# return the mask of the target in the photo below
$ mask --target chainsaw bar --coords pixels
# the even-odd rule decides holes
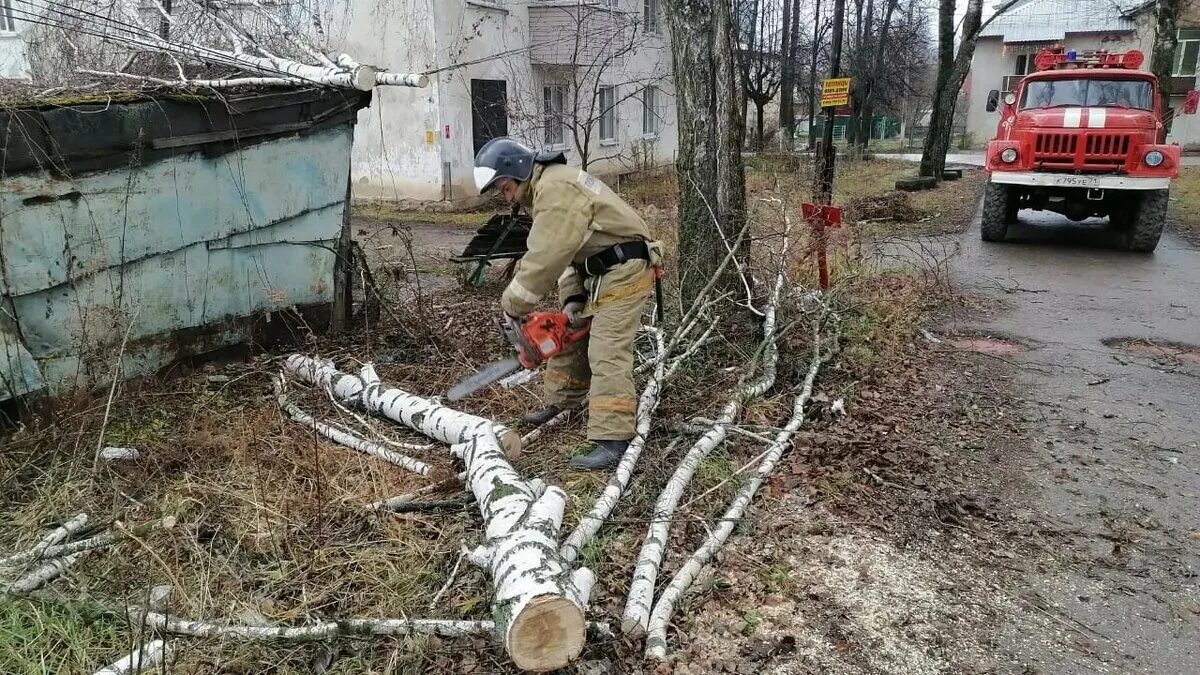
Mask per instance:
[[[456,402],[505,377],[524,368],[516,355],[488,365],[454,385],[447,393],[446,399],[451,402]]]

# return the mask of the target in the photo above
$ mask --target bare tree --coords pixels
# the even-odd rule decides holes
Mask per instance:
[[[746,96],[756,107],[755,131],[752,146],[756,150],[763,150],[765,145],[764,132],[765,108],[780,90],[783,64],[783,50],[780,43],[786,34],[782,27],[787,23],[780,21],[780,8],[776,1],[753,2],[754,12],[750,17],[754,26],[749,35],[750,41],[743,44],[741,49],[742,75]],[[791,0],[783,0],[785,6],[790,5]]]
[[[1020,0],[1008,0],[986,21],[982,20],[983,0],[968,0],[956,52],[955,45],[956,34],[955,27],[956,0],[939,0],[938,13],[938,56],[932,108],[919,171],[920,175],[941,179],[950,145],[954,122],[954,113],[961,88],[968,72],[978,39],[983,29],[993,20],[1015,5]]]
[[[664,8],[670,29],[678,114],[679,148],[676,164],[680,188],[678,224],[679,255],[680,265],[681,298],[684,306],[690,306],[713,275],[745,222],[745,176],[740,152],[744,133],[739,90],[736,37],[738,33],[732,22],[732,2],[695,2],[691,0],[667,0]],[[732,289],[738,282],[736,276],[729,272],[718,283]]]
[[[780,96],[780,125],[784,135],[785,149],[790,151],[794,148],[795,128],[795,103],[796,75],[802,65],[797,61],[801,51],[800,17],[801,0],[784,0],[784,13],[783,24],[785,28],[782,52],[783,63],[781,75]]]

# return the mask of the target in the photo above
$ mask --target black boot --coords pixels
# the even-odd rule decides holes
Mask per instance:
[[[542,409],[533,411],[527,414],[523,418],[524,424],[534,427],[539,427],[545,424],[561,413],[563,409],[557,406],[551,405]]]
[[[601,470],[613,468],[617,465],[629,446],[629,441],[621,440],[600,440],[589,454],[573,458],[569,463],[570,468],[578,470]]]

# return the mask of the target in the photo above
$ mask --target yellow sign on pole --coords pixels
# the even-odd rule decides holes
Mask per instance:
[[[822,90],[820,104],[822,108],[831,107],[838,107],[848,105],[849,100],[851,78],[824,79]]]

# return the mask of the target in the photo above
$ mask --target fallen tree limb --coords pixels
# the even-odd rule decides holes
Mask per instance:
[[[174,517],[165,517],[160,520],[145,522],[130,526],[117,522],[113,524],[113,529],[87,539],[47,547],[38,558],[43,559],[58,558],[109,546],[127,538],[143,536],[157,529],[171,529],[176,522]],[[2,566],[11,567],[26,564],[34,560],[33,550],[7,558]]]
[[[429,474],[430,468],[427,464],[411,457],[388,450],[379,445],[317,420],[286,399],[283,377],[275,377],[274,384],[278,406],[293,420],[304,425],[338,444],[391,463],[414,473],[424,476]]]
[[[629,444],[612,476],[588,513],[584,515],[560,548],[559,553],[568,562],[574,562],[583,547],[592,540],[605,521],[617,506],[627,487],[651,429],[652,416],[658,405],[662,386],[666,377],[665,342],[661,330],[653,329],[656,346],[655,370],[647,382],[638,403],[636,417],[636,434]]]
[[[585,629],[584,614],[596,576],[586,567],[572,571],[557,550],[566,495],[559,487],[547,487],[540,481],[522,479],[510,465],[494,434],[485,432],[452,450],[461,456],[467,469],[467,483],[478,503],[485,523],[485,543],[470,553],[470,560],[490,573],[494,590],[492,608],[496,631],[510,657],[519,668],[539,671],[563,668],[582,651]]]
[[[169,654],[169,648],[163,640],[153,640],[138,648],[125,657],[94,673],[94,675],[134,675],[144,670],[154,668],[166,661]]]
[[[664,555],[673,514],[697,467],[727,437],[727,426],[734,422],[747,402],[762,395],[774,385],[778,355],[776,343],[776,307],[782,287],[782,281],[778,281],[765,311],[763,347],[762,352],[763,375],[753,383],[741,382],[711,428],[693,444],[672,475],[655,504],[647,534],[637,559],[622,620],[621,629],[624,634],[640,637],[645,634],[653,601],[654,588]]]
[[[0,567],[12,567],[41,559],[44,553],[49,547],[59,544],[86,526],[88,522],[88,516],[80,512],[46,535],[33,547],[27,551],[9,556],[0,560]]]
[[[742,488],[720,520],[720,524],[711,532],[703,544],[680,568],[655,605],[649,621],[646,654],[649,658],[664,659],[666,655],[666,629],[677,602],[699,573],[726,541],[763,483],[772,473],[776,464],[790,444],[791,438],[804,422],[806,407],[811,397],[815,380],[822,364],[828,360],[836,350],[838,337],[836,332],[830,349],[823,354],[818,330],[814,330],[814,356],[799,395],[795,398],[792,417],[787,424],[777,435],[753,478]],[[820,319],[815,323],[819,328]]]
[[[513,457],[520,452],[520,435],[490,420],[449,408],[429,399],[414,395],[394,387],[384,387],[372,366],[365,365],[358,376],[338,371],[332,365],[295,353],[285,360],[284,371],[308,383],[325,388],[341,400],[361,404],[367,411],[406,425],[432,438],[452,445],[466,443],[482,433],[494,433],[508,454]]]
[[[445,491],[462,485],[466,481],[467,472],[462,472],[450,478],[424,487],[414,492],[371,503],[365,508],[370,511],[388,510],[400,507],[415,501],[420,497]]]
[[[47,562],[29,572],[12,583],[7,587],[6,592],[10,594],[19,596],[26,595],[41,588],[58,577],[84,557],[91,551],[83,551]]]

